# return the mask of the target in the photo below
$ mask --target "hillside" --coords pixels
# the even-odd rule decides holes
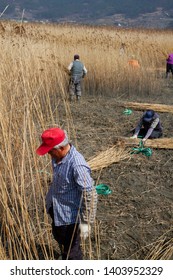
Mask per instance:
[[[2,0],[0,4],[0,9],[1,13],[7,5],[8,7],[3,15],[3,19],[16,19],[20,20],[22,16],[24,20],[33,21],[40,21],[69,22],[73,22],[89,24],[94,24],[115,25],[128,27],[167,28],[173,27],[173,4],[171,0],[156,0],[152,1],[144,0],[139,2],[138,0],[109,0],[107,1],[99,0],[94,1],[90,0],[87,1],[83,0],[52,0],[46,1],[30,0],[32,1],[15,0],[11,2],[4,0]]]

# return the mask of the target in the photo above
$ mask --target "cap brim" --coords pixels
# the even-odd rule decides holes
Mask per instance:
[[[41,144],[36,151],[37,154],[41,156],[42,156],[49,152],[49,151],[53,148],[44,144]]]
[[[144,118],[144,121],[149,122],[153,119],[151,118]]]

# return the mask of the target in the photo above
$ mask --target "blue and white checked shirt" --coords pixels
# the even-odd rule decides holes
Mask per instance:
[[[56,163],[54,159],[52,160],[53,172],[53,180],[50,187],[46,197],[46,203],[47,213],[51,206],[53,206],[54,220],[56,226],[71,224],[78,222],[81,220],[87,222],[88,219],[92,221],[95,217],[90,217],[91,213],[95,216],[97,203],[97,196],[96,191],[93,185],[93,181],[91,177],[91,172],[90,168],[84,158],[76,149],[73,145],[67,155],[63,158],[61,162]]]

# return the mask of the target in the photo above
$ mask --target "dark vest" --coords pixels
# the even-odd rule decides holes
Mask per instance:
[[[83,67],[84,67],[82,63],[79,61],[75,61],[74,60],[73,65],[71,70],[72,76],[77,76],[82,77],[83,73]]]

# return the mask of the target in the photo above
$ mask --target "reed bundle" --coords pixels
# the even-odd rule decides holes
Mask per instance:
[[[166,149],[173,149],[173,138],[159,138],[157,139],[149,139],[146,141],[144,146],[147,147],[153,148]],[[141,140],[142,139],[135,139],[124,137],[120,137],[119,140],[120,141],[127,146],[133,146],[138,145]]]
[[[88,162],[89,166],[90,166],[91,170],[99,170],[103,168],[107,167],[114,163],[116,163],[122,160],[126,159],[130,159],[130,154],[129,150],[125,148],[125,147],[122,142],[121,144],[115,145],[112,147],[106,150],[101,152],[97,155],[96,156],[91,158]]]
[[[150,139],[146,141],[145,146],[148,147],[154,148],[165,149],[173,149],[173,138],[161,138],[159,139],[154,139],[150,140]]]
[[[165,242],[165,240],[159,241],[161,242],[156,245],[158,246],[154,246],[153,251],[150,252],[150,256],[149,254],[146,259],[155,260],[167,260],[172,259],[173,255],[173,239],[168,240],[170,241]]]
[[[169,232],[171,235],[172,229],[161,236],[157,241],[152,244],[152,246],[151,250],[150,250],[145,258],[145,259],[152,260],[172,260],[173,254],[173,238],[169,236],[169,237],[166,236]]]
[[[144,110],[151,109],[158,112],[166,112],[173,113],[173,106],[171,105],[159,104],[143,103],[129,102],[125,102],[121,103],[122,102],[118,103],[118,105],[126,108],[131,108],[140,110]]]
[[[6,260],[7,258],[5,251],[5,250],[2,243],[1,238],[0,239],[0,260]]]

